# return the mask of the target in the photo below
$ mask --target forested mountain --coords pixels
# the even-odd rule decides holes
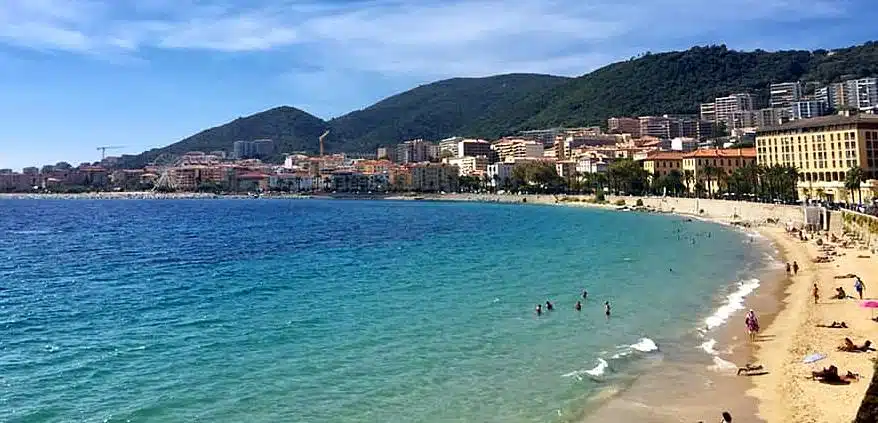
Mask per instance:
[[[163,152],[178,154],[188,151],[231,150],[234,140],[275,139],[281,152],[317,151],[317,138],[326,128],[332,131],[325,143],[329,152],[374,152],[376,147],[415,138],[435,140],[455,135],[491,138],[513,133],[519,130],[560,126],[603,125],[608,117],[676,113],[696,113],[700,103],[735,92],[750,91],[764,104],[767,100],[769,83],[801,80],[811,87],[855,77],[878,76],[878,42],[869,42],[864,45],[834,50],[768,52],[764,51],[743,52],[731,50],[724,46],[695,47],[682,52],[652,53],[609,65],[577,78],[532,74],[513,74],[479,78],[455,78],[424,85],[390,97],[362,110],[356,111],[327,122],[293,107],[278,107],[207,130],[164,148],[125,158],[125,165],[141,165]]]

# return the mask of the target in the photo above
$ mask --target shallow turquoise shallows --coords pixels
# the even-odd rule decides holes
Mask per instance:
[[[459,203],[295,200],[39,201],[0,201],[0,420],[22,422],[556,422],[579,418],[607,386],[623,386],[657,361],[698,346],[692,335],[737,283],[757,272],[765,252],[734,230],[683,218],[558,207]],[[550,299],[556,309],[537,318],[534,307]],[[573,309],[584,288],[590,292],[579,313]],[[612,317],[604,317],[603,301],[611,301]]]

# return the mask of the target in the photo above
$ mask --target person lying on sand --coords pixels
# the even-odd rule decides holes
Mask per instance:
[[[838,373],[838,369],[835,365],[830,365],[829,368],[825,368],[820,371],[812,371],[812,378],[823,383],[836,384],[849,384],[853,381],[857,381],[860,376],[849,371],[845,376],[840,376]]]
[[[862,346],[858,346],[854,344],[850,338],[844,338],[844,344],[838,347],[838,351],[849,352],[861,352],[874,351],[875,349],[871,347],[871,341],[867,339]]]
[[[848,328],[848,327],[844,321],[839,322],[833,321],[830,325],[826,325],[820,324],[816,325],[817,327],[824,328]]]
[[[757,365],[747,364],[743,367],[739,367],[737,371],[737,375],[745,374],[745,375],[751,372],[760,371],[764,369],[765,368],[761,365]]]

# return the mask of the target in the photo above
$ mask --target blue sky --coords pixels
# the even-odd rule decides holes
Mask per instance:
[[[735,49],[830,48],[862,43],[874,36],[878,9],[871,0],[536,0],[101,0],[1,0],[0,5],[0,167],[16,168],[65,160],[76,164],[99,159],[98,145],[119,145],[127,147],[113,153],[132,153],[172,143],[203,129],[278,105],[293,105],[323,118],[334,117],[422,83],[455,76],[480,76],[512,72],[535,72],[575,76],[648,50],[654,52],[722,42]]]

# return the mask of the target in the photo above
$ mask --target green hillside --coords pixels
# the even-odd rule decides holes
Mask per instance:
[[[403,140],[418,138],[434,140],[456,135],[491,138],[500,136],[515,130],[522,123],[545,107],[547,98],[542,95],[547,91],[567,83],[570,78],[532,74],[511,74],[484,78],[457,78],[431,83],[385,99],[363,110],[352,112],[329,122],[347,151],[372,151],[378,145],[398,143]]]
[[[374,152],[376,147],[416,138],[435,140],[455,135],[491,138],[513,133],[518,130],[560,126],[603,125],[608,117],[674,113],[696,113],[700,103],[735,92],[748,91],[755,93],[762,104],[766,103],[769,83],[800,80],[812,87],[849,78],[878,75],[878,43],[870,42],[863,45],[829,51],[738,52],[722,46],[695,47],[686,51],[650,54],[626,61],[612,64],[577,78],[530,74],[512,74],[481,78],[455,78],[421,86],[383,100],[369,107],[326,122],[295,108],[279,107],[207,130],[164,148],[125,158],[126,166],[139,166],[164,152],[177,154],[193,150],[230,150],[233,142],[240,139],[274,138],[282,152],[317,151],[316,138],[328,127],[332,132],[326,141],[329,152]]]
[[[767,105],[769,85],[773,82],[801,81],[822,84],[863,76],[878,76],[878,43],[871,42],[861,46],[843,49],[832,52],[822,51],[741,52],[729,50],[724,46],[696,47],[686,51],[644,55],[636,59],[610,65],[577,79],[548,93],[552,100],[549,106],[526,122],[527,128],[538,128],[556,125],[580,125],[603,124],[609,116],[628,115],[632,116],[671,113],[697,113],[699,104],[734,92],[748,91],[757,95],[759,108]]]
[[[231,152],[234,141],[273,138],[279,152],[307,151],[316,151],[318,143],[318,138],[329,126],[321,119],[293,107],[282,106],[249,116],[236,119],[226,124],[205,130],[166,147],[151,150],[135,156],[123,156],[123,166],[131,168],[139,168],[155,160],[155,158],[164,153],[178,155],[191,151],[202,151],[207,152],[220,150]],[[331,148],[331,140],[326,139],[327,148]],[[275,162],[283,156],[278,155]]]

